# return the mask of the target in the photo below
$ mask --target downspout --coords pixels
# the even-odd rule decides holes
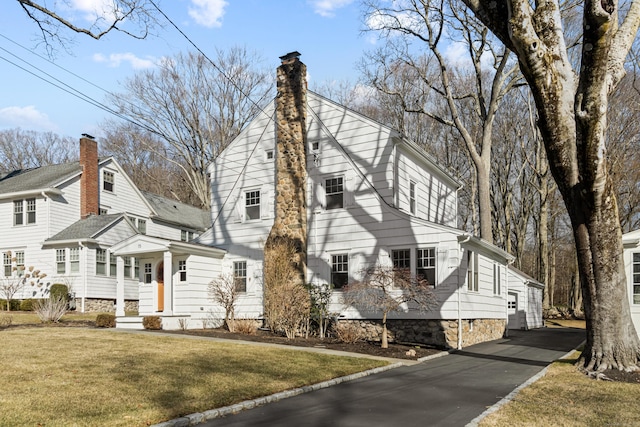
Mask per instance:
[[[47,207],[46,209],[47,211],[46,219],[47,218],[46,230],[46,234],[47,238],[50,237],[50,203],[48,203],[48,198],[45,192],[43,191],[42,190],[41,194]]]
[[[461,289],[464,283],[464,280],[463,283],[459,284],[457,292],[458,293],[457,298],[457,317],[458,331],[457,338],[458,336],[457,345],[457,349],[460,350],[462,349],[462,329],[461,306]],[[462,247],[462,244],[466,243],[471,239],[471,235],[467,235],[464,241],[459,242],[459,246]]]
[[[78,244],[82,251],[82,276],[83,284],[82,282],[83,292],[81,302],[81,312],[85,314],[85,305],[87,290],[87,282],[88,284],[87,275],[87,247],[79,240]]]

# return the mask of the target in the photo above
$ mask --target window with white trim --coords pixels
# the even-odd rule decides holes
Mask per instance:
[[[115,182],[114,177],[114,173],[112,172],[107,171],[103,171],[103,190],[109,192],[113,192],[114,190],[114,186]]]
[[[64,249],[56,249],[56,273],[59,274],[66,274],[66,250]]]
[[[467,290],[476,292],[479,290],[478,275],[479,262],[478,259],[478,253],[468,250],[467,253]]]
[[[191,241],[194,237],[194,233],[192,231],[182,230],[181,231],[181,241],[187,242]]]
[[[3,253],[3,268],[4,276],[7,277],[11,277],[12,275],[13,268],[12,261],[12,253],[9,251]]]
[[[327,210],[343,208],[344,206],[344,181],[343,177],[337,177],[333,178],[325,179],[325,186],[326,208]]]
[[[247,261],[235,261],[233,264],[233,272],[236,289],[237,292],[246,292],[247,288]]]
[[[131,257],[127,256],[125,256],[124,258],[123,256],[124,268],[124,277],[126,278],[130,278],[131,276],[132,268],[131,261]]]
[[[71,247],[73,248],[69,248],[69,257],[70,269],[70,273],[79,273],[80,269],[79,263],[80,259],[80,248],[78,247]]]
[[[494,295],[500,295],[501,293],[502,274],[503,270],[501,265],[497,263],[494,263],[494,270],[493,287],[493,291]]]
[[[107,273],[106,268],[107,256],[107,252],[105,249],[97,248],[96,251],[96,275],[106,275]]]
[[[336,290],[342,288],[348,284],[348,275],[349,269],[348,254],[336,254],[332,256],[332,265],[331,282]]]
[[[633,265],[633,304],[640,304],[640,252],[636,252],[638,253],[633,253],[632,257],[633,257],[632,261]]]
[[[436,283],[436,249],[432,247],[430,248],[416,249],[416,276],[425,280],[432,286],[435,287]]]
[[[145,219],[138,218],[137,221],[137,227],[138,231],[142,234],[146,234],[147,230],[146,221]]]
[[[36,199],[34,198],[23,200],[15,200],[13,203],[13,222],[14,226],[28,225],[36,223]]]
[[[144,266],[144,283],[150,284],[152,281],[152,264],[150,263],[145,263]]]
[[[113,277],[117,276],[117,260],[116,256],[112,253],[110,253],[109,256],[109,267],[110,265],[109,271],[109,275]]]
[[[266,160],[272,160],[274,157],[274,151],[272,150],[267,150],[265,153]]]
[[[20,277],[24,275],[25,269],[25,262],[24,251],[16,251],[15,254],[15,260],[17,275],[18,276]]]
[[[134,261],[134,278],[139,279],[140,275],[140,264],[139,259],[135,258]]]
[[[245,193],[245,220],[255,220],[260,219],[260,211],[261,213],[260,204],[260,190],[250,190]]]
[[[410,180],[409,185],[409,207],[410,213],[415,215],[416,213],[416,183]]]
[[[186,260],[179,260],[178,263],[178,278],[179,282],[186,282],[187,280],[187,269]]]

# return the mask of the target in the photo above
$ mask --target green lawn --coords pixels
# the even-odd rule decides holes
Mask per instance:
[[[383,361],[364,358],[338,357],[300,351],[235,344],[224,344],[203,340],[127,333],[98,329],[47,327],[43,328],[0,328],[0,368],[3,384],[0,394],[0,426],[142,426],[278,392],[385,365]]]

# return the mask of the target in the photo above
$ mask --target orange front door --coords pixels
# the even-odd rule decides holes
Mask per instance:
[[[164,283],[163,279],[164,275],[164,263],[162,262],[158,265],[157,272],[157,311],[161,313],[164,309]]]

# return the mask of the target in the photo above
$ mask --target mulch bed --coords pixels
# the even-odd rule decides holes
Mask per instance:
[[[620,382],[632,383],[636,384],[640,384],[640,371],[631,372],[627,372],[616,370],[605,370],[603,373],[607,378],[613,381]]]
[[[191,329],[184,331],[171,331],[175,333],[238,340],[269,343],[303,347],[313,347],[379,356],[392,358],[414,360],[441,352],[441,350],[423,345],[418,345],[395,343],[389,343],[389,347],[385,349],[381,348],[380,343],[364,341],[353,343],[344,343],[332,338],[321,339],[316,337],[297,337],[294,339],[287,339],[286,337],[274,334],[269,331],[259,330],[253,335],[237,333],[232,333],[224,329]]]

